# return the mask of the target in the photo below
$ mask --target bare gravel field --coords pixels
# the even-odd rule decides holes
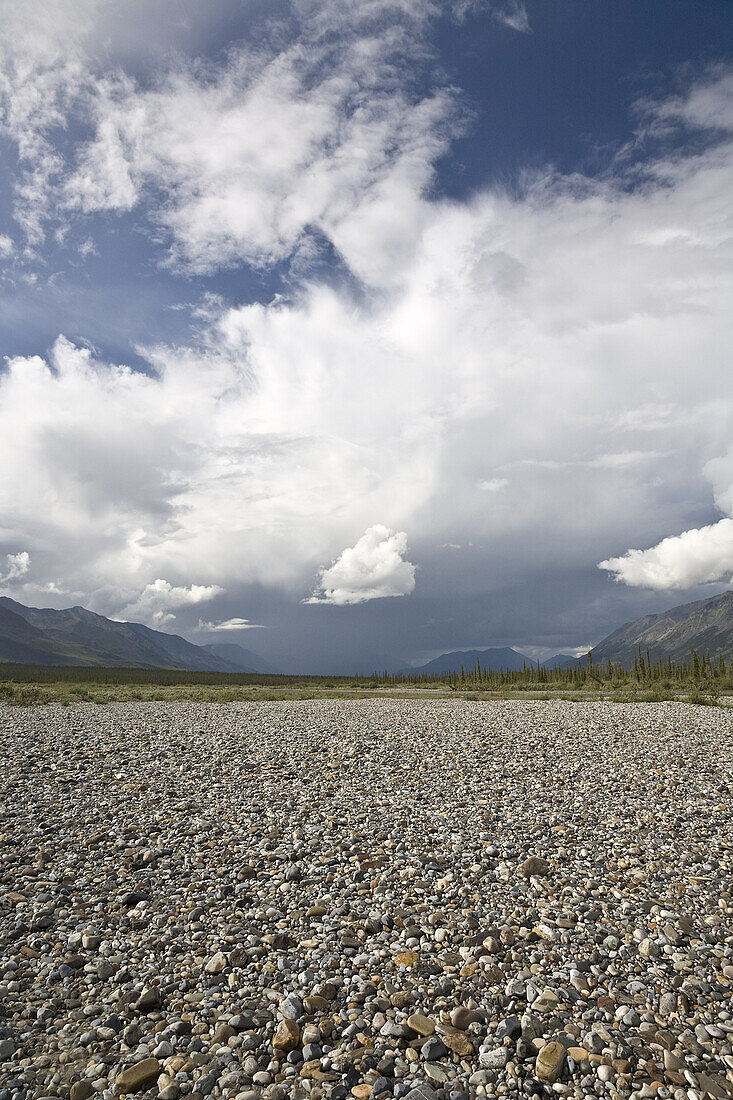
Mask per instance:
[[[413,1100],[506,1096],[733,1098],[733,711],[677,704],[375,700],[237,704],[150,703],[0,708],[0,1100],[135,1096],[162,1100],[409,1097]]]

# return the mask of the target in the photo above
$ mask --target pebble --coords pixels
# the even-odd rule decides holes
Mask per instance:
[[[733,713],[682,704],[380,700],[234,704],[155,703],[0,709],[3,766],[0,820],[0,1100],[112,1100],[123,1094],[170,1100],[346,1100],[350,1097],[432,1100],[542,1095],[699,1100],[733,1095],[733,800]]]

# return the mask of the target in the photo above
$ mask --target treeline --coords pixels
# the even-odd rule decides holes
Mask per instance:
[[[0,664],[0,681],[11,681],[19,683],[75,683],[147,685],[257,686],[280,687],[349,685],[353,683],[353,677],[313,676],[293,676],[272,674],[246,673],[205,672],[175,669],[73,666],[27,665],[5,662]]]
[[[733,690],[733,660],[691,652],[687,661],[651,660],[650,653],[639,650],[630,669],[611,661],[595,665],[590,654],[587,659],[567,667],[546,668],[528,661],[518,670],[501,668],[496,671],[476,665],[445,673],[401,673],[396,675],[376,671],[366,676],[317,676],[244,673],[203,672],[175,669],[31,665],[0,662],[0,682],[25,684],[147,685],[162,686],[261,687],[276,689],[351,689],[398,688],[402,686],[447,688],[456,691],[502,691],[624,689],[650,688],[672,691],[692,688],[710,694]]]
[[[459,671],[427,674],[418,672],[395,675],[376,671],[369,677],[357,677],[356,681],[365,686],[396,687],[401,684],[419,686],[446,685],[453,690],[527,690],[539,688],[576,689],[600,687],[607,688],[621,688],[634,686],[672,688],[692,685],[696,687],[733,688],[733,658],[726,662],[722,655],[712,659],[709,654],[700,655],[693,648],[687,661],[674,661],[670,658],[652,660],[648,649],[644,652],[639,648],[632,666],[628,668],[610,661],[595,665],[590,652],[585,660],[569,666],[548,668],[526,661],[522,669],[491,670],[480,665],[461,667]]]

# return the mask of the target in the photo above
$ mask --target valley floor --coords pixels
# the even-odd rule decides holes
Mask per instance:
[[[447,699],[221,703],[160,702],[0,708],[0,835],[0,1099],[137,1095],[154,1098],[434,1098],[513,1095],[703,1098],[733,1095],[733,712],[678,703],[466,701]]]

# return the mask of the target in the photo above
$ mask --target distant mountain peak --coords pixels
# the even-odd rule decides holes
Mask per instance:
[[[447,651],[430,661],[418,667],[404,670],[405,675],[423,675],[440,674],[446,672],[459,672],[461,668],[472,669],[479,663],[481,668],[493,671],[506,670],[520,670],[525,666],[533,663],[530,659],[512,647],[492,647],[484,649],[460,650]]]

